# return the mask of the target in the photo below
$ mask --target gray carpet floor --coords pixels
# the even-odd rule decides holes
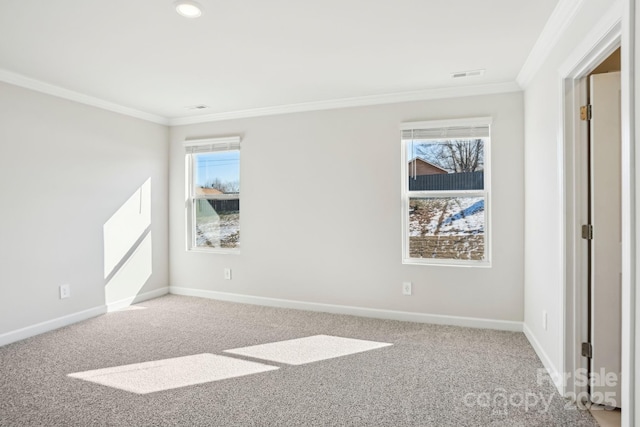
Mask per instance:
[[[111,313],[0,348],[0,426],[390,426],[598,426],[590,414],[566,403],[547,380],[540,381],[541,363],[523,334],[519,333],[381,320],[229,303],[196,298],[170,295],[139,304],[145,308]],[[229,356],[224,350],[305,337],[325,335],[390,343],[394,345],[355,354],[299,365],[264,362],[280,369],[235,378],[144,394],[138,394],[70,377],[71,373],[205,353]],[[253,360],[243,356],[232,356],[245,360]]]

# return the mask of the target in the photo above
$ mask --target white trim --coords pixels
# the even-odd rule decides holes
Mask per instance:
[[[562,349],[562,361],[565,372],[575,372],[579,369],[587,369],[587,360],[581,356],[581,343],[588,340],[587,327],[587,293],[583,286],[577,285],[585,282],[587,275],[587,265],[584,261],[587,256],[587,246],[579,233],[580,225],[587,223],[587,187],[580,184],[586,181],[588,176],[587,155],[584,142],[588,131],[586,122],[581,121],[576,113],[581,105],[586,104],[586,78],[559,79],[560,109],[563,116],[558,132],[558,159],[560,205],[560,231],[558,244],[563,255],[560,277],[563,287],[561,295],[562,319],[563,323],[560,328],[558,348]],[[577,396],[587,392],[587,386],[577,386],[571,379],[565,386],[564,393],[572,393]]]
[[[634,184],[631,180],[634,166],[631,128],[634,119],[629,116],[633,107],[628,85],[632,82],[633,65],[627,63],[631,43],[629,27],[622,22],[624,15],[622,1],[617,0],[590,31],[568,57],[559,69],[559,88],[561,102],[558,147],[561,164],[561,204],[559,212],[561,224],[561,245],[563,252],[561,278],[563,285],[563,324],[561,328],[561,356],[564,372],[571,373],[583,368],[585,363],[579,352],[578,345],[586,335],[585,295],[579,284],[583,282],[585,267],[577,233],[579,222],[585,214],[584,200],[585,172],[579,169],[582,160],[580,148],[582,129],[575,110],[582,102],[579,92],[584,84],[580,80],[586,76],[622,42],[622,140],[622,158],[630,161],[623,162],[622,183],[622,220],[623,298],[622,322],[623,328],[622,345],[623,373],[622,396],[624,408],[622,426],[634,425],[634,410],[628,399],[634,392],[633,385],[624,381],[629,378],[634,378],[633,363],[628,363],[634,352],[627,347],[633,339],[626,330],[634,312],[631,301],[623,296],[630,296],[632,284],[635,283],[634,246],[631,235],[635,230],[635,224],[633,198]],[[577,395],[586,389],[577,386],[570,378],[568,383],[563,387],[565,392]],[[625,164],[629,169],[625,173]]]
[[[229,137],[185,140],[184,143],[185,149],[185,177],[186,189],[185,220],[187,237],[186,242],[186,251],[190,253],[231,254],[236,255],[240,254],[240,248],[227,248],[219,247],[213,248],[197,246],[195,232],[196,217],[195,204],[197,200],[221,200],[240,199],[240,193],[200,196],[195,195],[194,186],[195,165],[194,164],[194,155],[210,152],[239,151],[241,138],[238,136]],[[210,147],[210,151],[189,152],[189,147],[206,147]],[[215,148],[224,147],[219,150]],[[240,170],[238,176],[240,180]],[[239,227],[241,228],[241,218]]]
[[[522,89],[526,89],[535,75],[551,52],[553,48],[562,37],[566,29],[572,22],[576,14],[583,4],[584,0],[560,0],[548,20],[529,54],[516,79],[516,81]]]
[[[240,255],[242,251],[238,248],[226,248],[200,247],[194,246],[186,249],[187,252],[192,253],[203,253],[223,255]]]
[[[628,233],[623,234],[622,251],[629,254],[628,258],[623,256],[622,307],[622,372],[627,374],[622,375],[622,413],[621,426],[628,427],[637,425],[640,417],[640,381],[638,375],[640,351],[638,337],[638,309],[637,274],[639,237],[638,232],[638,179],[637,166],[640,162],[640,151],[636,147],[639,135],[637,123],[639,110],[637,106],[640,84],[635,80],[638,73],[637,62],[639,58],[637,50],[640,46],[636,43],[638,35],[637,25],[639,21],[637,5],[635,0],[624,0],[622,14],[621,57],[622,63],[621,85],[622,131],[622,172],[628,183],[623,178],[622,225],[628,224]]]
[[[610,46],[619,42],[621,35],[622,7],[622,0],[616,0],[594,27],[583,37],[580,43],[571,53],[559,68],[558,73],[563,78],[575,78],[589,73],[592,69],[594,64],[598,64],[611,54]]]
[[[163,125],[169,125],[169,119],[153,114],[111,102],[64,88],[2,69],[0,69],[0,81],[17,86],[76,102],[132,117]]]
[[[231,137],[210,138],[196,139],[186,139],[183,143],[183,147],[197,147],[201,146],[222,145],[235,145],[240,144],[241,140],[240,136],[233,136]]]
[[[533,333],[526,324],[523,324],[522,330],[531,345],[549,374],[553,382],[561,396],[564,396],[563,391],[563,376],[546,353],[538,341]]]
[[[509,331],[522,332],[522,322],[490,319],[429,314],[360,307],[328,304],[246,295],[174,286],[170,286],[169,290],[171,294],[204,298],[232,302],[255,305],[303,310],[310,311],[349,315],[372,318],[436,324]]]
[[[5,333],[0,335],[0,346],[2,346],[57,329],[95,317],[106,313],[107,309],[105,305],[100,306],[74,313],[19,329]]]
[[[151,291],[135,295],[135,296],[126,298],[107,304],[107,312],[111,312],[119,310],[128,307],[133,304],[152,299],[165,295],[169,293],[169,287],[167,286]]]
[[[402,261],[402,265],[428,266],[441,267],[448,267],[479,268],[492,268],[491,260],[477,260],[479,261],[471,260],[445,259],[423,258],[417,258],[403,257]]]
[[[416,101],[420,101],[505,93],[520,92],[521,88],[514,82],[505,82],[492,84],[429,89],[425,90],[348,98],[284,105],[210,114],[205,115],[174,118],[169,119],[169,126],[176,126],[211,122],[245,118],[304,112],[377,105]]]
[[[404,122],[399,125],[399,130],[433,129],[440,128],[462,127],[487,126],[491,126],[492,122],[492,117],[473,117],[471,118],[451,119],[414,122]]]
[[[400,130],[429,129],[458,127],[489,126],[489,135],[482,138],[490,142],[484,145],[484,188],[480,190],[440,191],[435,190],[427,191],[410,191],[407,182],[409,162],[407,162],[407,140],[401,138],[401,186],[402,192],[401,219],[402,265],[440,266],[445,267],[465,267],[492,268],[491,207],[491,126],[493,121],[492,117],[473,117],[469,118],[437,120],[417,122],[406,122],[399,125]],[[485,256],[483,260],[411,258],[409,248],[409,200],[412,196],[421,197],[484,197],[485,237]]]
[[[478,85],[436,88],[414,91],[327,100],[283,105],[191,116],[169,118],[142,111],[41,81],[6,70],[0,68],[0,81],[50,95],[155,123],[170,126],[175,126],[204,123],[234,119],[266,116],[302,112],[316,111],[355,107],[452,98],[518,92],[522,90],[516,82],[507,82]]]

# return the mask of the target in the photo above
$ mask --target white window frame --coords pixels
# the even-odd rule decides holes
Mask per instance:
[[[476,117],[470,118],[413,122],[407,122],[400,125],[401,140],[402,182],[402,263],[413,265],[456,266],[469,267],[491,267],[491,157],[491,144],[492,137],[491,133],[492,117]],[[476,126],[489,126],[489,141],[484,146],[484,190],[434,191],[409,191],[408,177],[409,173],[407,144],[402,140],[402,131],[424,129],[443,129],[461,127],[473,127]],[[409,201],[411,197],[461,197],[459,196],[484,197],[485,209],[485,229],[484,233],[485,243],[485,256],[483,260],[439,259],[429,258],[411,258],[409,248]]]
[[[185,211],[185,220],[186,250],[190,252],[200,252],[224,254],[240,254],[240,248],[224,248],[202,247],[196,245],[196,232],[195,205],[197,200],[204,199],[210,199],[225,200],[241,198],[241,194],[199,195],[195,195],[195,184],[194,180],[195,170],[194,155],[199,154],[216,152],[239,151],[241,139],[238,135],[232,137],[197,139],[185,140],[183,144],[185,151],[185,192],[186,196]],[[242,231],[242,226],[241,222],[242,215],[240,215],[240,223],[239,227]]]

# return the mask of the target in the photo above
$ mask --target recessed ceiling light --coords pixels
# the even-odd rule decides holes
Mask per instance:
[[[202,16],[202,7],[197,2],[189,0],[179,0],[174,3],[177,12],[181,15],[188,18],[196,18]]]

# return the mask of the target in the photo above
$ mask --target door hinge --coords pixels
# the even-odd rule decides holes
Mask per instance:
[[[583,239],[592,240],[593,238],[593,226],[590,224],[585,224],[587,225],[582,225],[581,233]]]
[[[588,342],[584,342],[586,343],[582,343],[581,348],[581,352],[583,357],[592,358],[593,351],[592,344]]]
[[[592,118],[592,105],[588,104],[590,105],[581,106],[580,109],[580,119],[584,121],[593,119]]]

